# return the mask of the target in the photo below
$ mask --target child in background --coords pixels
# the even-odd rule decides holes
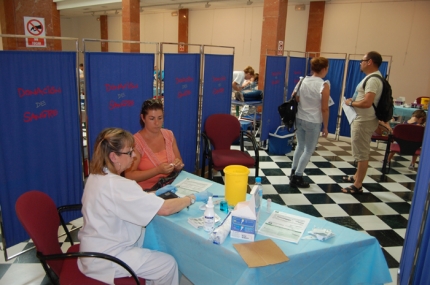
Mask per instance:
[[[425,111],[423,110],[417,110],[413,112],[412,116],[409,120],[402,122],[405,124],[409,124],[420,125],[424,127],[426,122],[426,117],[427,115]],[[408,169],[413,170],[415,169],[415,164],[417,159],[417,155],[413,155],[411,163],[408,168]],[[391,159],[394,157],[395,153],[396,152],[390,152],[389,156],[388,157],[388,162],[390,165]]]

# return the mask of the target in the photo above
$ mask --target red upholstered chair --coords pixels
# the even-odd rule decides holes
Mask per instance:
[[[205,171],[206,159],[208,159],[208,178],[212,180],[212,168],[219,171],[230,165],[240,165],[248,167],[255,167],[255,175],[258,176],[259,158],[258,146],[254,136],[247,132],[241,130],[240,123],[236,117],[228,114],[215,114],[208,117],[205,123],[204,130],[202,134],[204,144],[203,151],[203,155],[201,172],[201,176],[204,177]],[[245,139],[249,140],[252,144],[255,155],[254,158],[245,151],[244,150],[244,141]],[[231,149],[231,146],[238,138],[240,142],[240,150]]]
[[[114,280],[115,284],[129,285],[141,284],[145,284],[145,280],[137,277],[131,268],[119,259],[109,255],[95,252],[79,252],[79,245],[73,245],[68,249],[67,253],[63,253],[58,242],[58,230],[60,223],[60,211],[69,210],[67,206],[60,207],[58,212],[52,199],[46,194],[39,191],[30,191],[21,195],[17,201],[15,207],[18,218],[34,243],[37,251],[37,256],[41,263],[52,284],[66,284],[70,285],[75,284],[97,285],[105,283],[88,277],[81,273],[76,262],[78,257],[87,257],[102,258],[116,263],[123,267],[129,272],[132,277],[122,278],[118,278]],[[81,209],[81,205],[72,205],[71,210]],[[65,227],[66,235],[70,237],[67,227]],[[61,219],[63,226],[66,224]]]
[[[417,104],[421,104],[421,99],[424,98],[430,98],[430,97],[424,96],[423,96],[416,98],[416,100]]]
[[[422,141],[423,143],[424,132],[425,128],[419,125],[405,124],[398,124],[393,130],[393,138],[398,144],[391,144],[390,151],[397,153],[401,155],[420,155],[421,151]]]

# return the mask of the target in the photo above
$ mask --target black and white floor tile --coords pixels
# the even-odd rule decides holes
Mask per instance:
[[[381,144],[377,148],[376,143],[372,143],[372,149],[368,172],[363,185],[364,193],[360,195],[343,194],[340,189],[351,184],[343,182],[342,177],[346,175],[353,175],[355,171],[354,160],[351,154],[349,139],[339,141],[329,137],[328,139],[321,138],[315,151],[305,171],[305,180],[310,183],[310,188],[305,189],[297,188],[291,188],[288,184],[294,150],[286,155],[270,155],[268,151],[260,150],[260,166],[259,177],[261,175],[265,199],[270,198],[277,203],[297,210],[373,236],[378,239],[388,264],[393,280],[392,284],[396,284],[398,270],[409,214],[410,206],[416,179],[416,171],[408,169],[411,157],[396,156],[388,173],[383,176],[381,171],[385,145]],[[0,285],[21,284],[50,284],[35,256],[35,249],[14,259],[6,262],[1,251],[0,262]],[[32,246],[31,242],[19,244],[8,250],[10,256]],[[224,175],[221,171],[214,176],[215,181],[224,184]],[[253,186],[255,178],[255,169],[250,169],[249,184]],[[78,227],[83,222],[79,219],[70,224],[70,228]],[[67,249],[70,244],[63,236],[63,249]],[[190,284],[186,278],[181,278],[181,284]],[[74,232],[74,240],[78,231]]]

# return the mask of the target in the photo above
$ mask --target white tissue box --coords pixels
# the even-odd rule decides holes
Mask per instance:
[[[232,213],[231,228],[230,237],[233,238],[245,240],[250,241],[254,241],[257,230],[257,225],[255,209],[255,205],[254,198],[250,200],[245,202],[239,202],[236,206]]]

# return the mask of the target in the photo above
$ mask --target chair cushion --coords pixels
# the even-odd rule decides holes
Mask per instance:
[[[77,263],[77,258],[69,258],[64,260],[63,266],[60,277],[60,284],[64,285],[80,285],[84,284],[89,285],[104,285],[105,283],[99,281],[86,276],[79,270]],[[133,278],[129,277],[124,278],[115,278],[113,282],[117,285],[137,285]],[[79,252],[79,245],[74,245],[69,248],[67,252]],[[145,279],[139,278],[140,284],[143,285],[145,284]]]
[[[213,150],[212,152],[213,168],[218,171],[223,169],[227,166],[232,165],[242,165],[248,167],[254,167],[255,163],[254,158],[250,156],[247,152],[242,152],[238,150]]]

